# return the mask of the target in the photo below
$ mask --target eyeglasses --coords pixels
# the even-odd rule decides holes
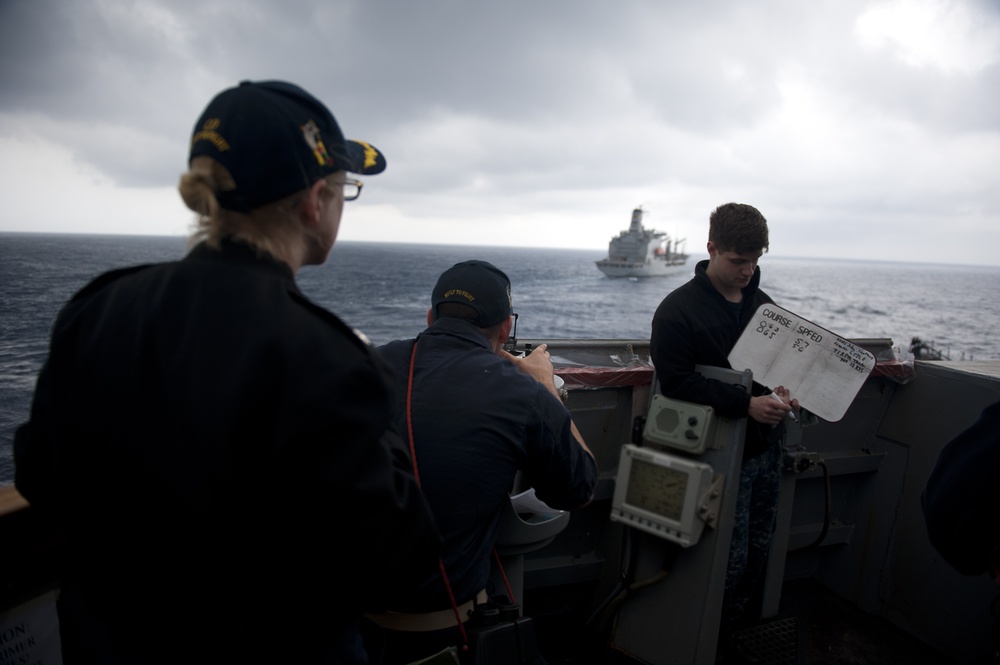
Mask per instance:
[[[345,201],[352,201],[357,199],[360,195],[363,184],[362,182],[357,180],[347,179],[343,185],[343,195]]]

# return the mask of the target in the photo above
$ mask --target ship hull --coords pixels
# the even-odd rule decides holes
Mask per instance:
[[[610,261],[606,259],[595,262],[597,267],[605,276],[613,278],[630,277],[657,277],[682,273],[686,265],[686,259],[678,261],[672,261],[658,260],[650,262],[636,262]]]

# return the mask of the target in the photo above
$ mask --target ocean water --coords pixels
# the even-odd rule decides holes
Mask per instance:
[[[325,265],[302,269],[297,281],[308,296],[369,336],[377,344],[414,335],[424,328],[431,289],[439,274],[455,262],[472,258],[489,260],[510,275],[519,338],[649,338],[650,318],[663,296],[690,279],[696,261],[707,256],[692,255],[687,268],[675,275],[644,279],[608,279],[593,264],[604,255],[601,250],[569,250],[339,242]],[[781,307],[846,338],[888,338],[905,350],[915,335],[948,353],[952,359],[1000,360],[1000,268],[791,258],[766,255],[761,260],[762,286]],[[181,258],[186,252],[185,238],[173,237],[96,236],[0,233],[0,485],[12,482],[11,444],[15,428],[27,419],[36,374],[45,360],[49,332],[56,314],[68,298],[96,275],[111,268]]]

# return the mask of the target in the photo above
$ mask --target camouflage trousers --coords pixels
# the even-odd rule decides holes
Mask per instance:
[[[781,476],[782,448],[780,442],[774,442],[764,453],[743,461],[741,468],[740,479],[732,539],[729,555],[722,614],[723,623],[731,625],[745,621],[755,624],[759,613],[747,615],[750,603],[757,591],[761,589],[776,520]]]

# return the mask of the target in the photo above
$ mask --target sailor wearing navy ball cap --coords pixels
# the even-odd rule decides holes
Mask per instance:
[[[380,356],[395,370],[396,399],[392,415],[394,426],[408,438],[413,466],[445,542],[440,564],[425,569],[425,580],[417,590],[401,589],[380,612],[368,612],[362,630],[371,655],[379,654],[379,665],[405,665],[463,643],[473,607],[490,597],[491,558],[518,474],[530,479],[537,497],[556,510],[571,510],[588,505],[597,482],[597,464],[556,389],[552,359],[543,343],[528,357],[516,357],[504,349],[514,322],[510,278],[491,262],[473,259],[457,263],[443,271],[432,288],[426,328],[415,339],[395,340],[377,348]],[[510,587],[520,590],[517,578]]]
[[[197,187],[203,179],[181,179],[181,193],[189,207],[202,214],[199,231],[214,245],[220,236],[236,233],[280,256],[296,271],[303,264],[324,263],[336,237],[344,201],[358,198],[363,183],[347,174],[375,175],[387,168],[384,155],[369,143],[346,139],[331,112],[317,99],[297,85],[281,81],[246,82],[222,92],[213,99],[197,121],[191,138],[190,163],[193,173],[207,175],[212,181],[212,194],[222,213],[211,216],[212,204]],[[269,221],[276,203],[298,193],[302,204],[303,234],[294,225],[284,233],[276,233],[280,224]],[[235,212],[259,219],[262,224],[251,224],[249,219],[231,214]],[[281,244],[274,243],[274,235],[280,235]]]
[[[197,120],[190,139],[189,170],[180,177],[180,196],[197,215],[191,250],[182,260],[121,269],[99,276],[64,307],[54,325],[49,357],[40,374],[30,418],[15,434],[15,484],[36,511],[64,534],[66,555],[58,605],[62,652],[66,662],[163,663],[277,662],[312,663],[368,663],[357,629],[363,611],[383,606],[390,594],[413,587],[438,560],[441,541],[390,422],[391,393],[384,369],[368,344],[331,312],[308,300],[294,281],[300,267],[324,262],[336,238],[345,200],[356,199],[362,185],[349,174],[372,175],[385,170],[385,158],[373,145],[345,139],[331,111],[303,88],[283,81],[244,82],[217,94]]]

